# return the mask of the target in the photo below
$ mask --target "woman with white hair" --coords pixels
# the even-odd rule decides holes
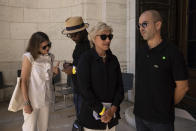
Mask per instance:
[[[89,39],[93,47],[88,51],[83,54],[80,59],[79,64],[77,71],[78,83],[83,99],[79,116],[79,123],[84,127],[84,131],[115,131],[115,127],[118,123],[118,119],[120,119],[120,113],[119,115],[120,108],[120,104],[124,97],[124,92],[122,83],[122,79],[119,62],[116,56],[111,53],[110,47],[111,41],[113,37],[113,29],[104,22],[98,22],[92,29],[89,33]]]

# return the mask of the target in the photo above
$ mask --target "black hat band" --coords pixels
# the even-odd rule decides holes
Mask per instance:
[[[66,30],[69,31],[79,29],[83,27],[84,27],[84,23],[80,24],[82,25],[78,25],[70,27],[66,27]]]

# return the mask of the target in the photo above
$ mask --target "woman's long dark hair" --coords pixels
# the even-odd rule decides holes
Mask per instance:
[[[39,55],[39,51],[40,45],[42,42],[48,41],[48,42],[50,41],[48,35],[43,32],[35,32],[31,37],[28,44],[26,51],[29,52],[30,52],[34,59],[35,60],[37,59]]]

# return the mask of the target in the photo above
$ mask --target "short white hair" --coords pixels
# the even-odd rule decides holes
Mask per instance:
[[[109,31],[111,34],[113,31],[112,27],[103,22],[99,22],[93,27],[92,28],[89,32],[88,34],[88,38],[92,46],[93,44],[94,46],[94,42],[93,42],[97,34],[98,35],[100,32]]]

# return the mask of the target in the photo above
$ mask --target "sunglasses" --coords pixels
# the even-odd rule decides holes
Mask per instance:
[[[113,34],[106,35],[105,34],[101,35],[97,35],[100,36],[101,40],[106,40],[108,37],[110,41],[111,39],[112,41],[113,35]]]
[[[138,24],[137,27],[139,29],[141,28],[139,27],[145,28],[149,25],[148,24],[147,22],[143,22],[142,24]]]
[[[41,48],[44,50],[48,49],[47,48],[47,47],[51,48],[51,44],[53,43],[49,42],[49,43]]]
[[[70,38],[76,37],[79,33],[80,32],[75,32],[77,33],[73,33],[67,34],[67,37]]]

